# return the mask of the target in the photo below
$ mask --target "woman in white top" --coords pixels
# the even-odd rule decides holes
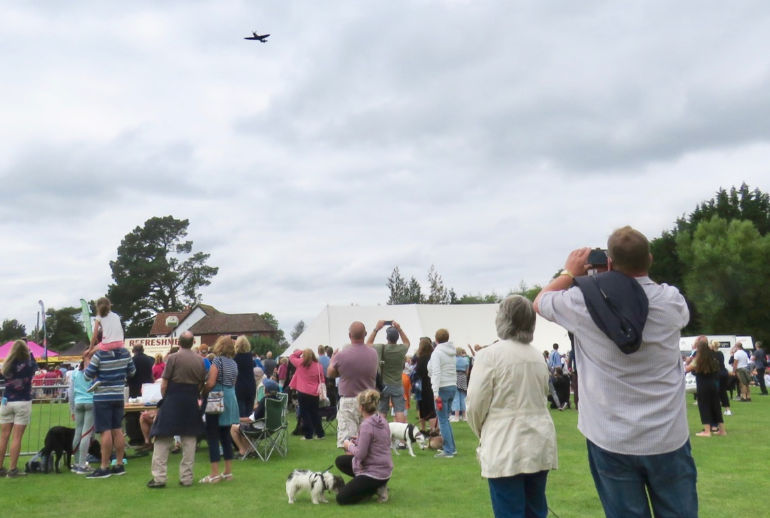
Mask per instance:
[[[546,517],[548,512],[545,491],[548,471],[557,468],[557,450],[555,429],[546,404],[549,374],[540,352],[530,345],[535,327],[536,314],[529,300],[520,296],[511,296],[502,301],[496,319],[497,334],[501,340],[478,352],[468,388],[466,404],[469,425],[480,441],[477,451],[482,476],[488,479],[493,509],[496,517]]]

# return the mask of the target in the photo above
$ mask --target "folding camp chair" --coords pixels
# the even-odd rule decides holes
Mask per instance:
[[[250,426],[242,429],[245,439],[261,460],[268,461],[273,452],[285,457],[288,450],[288,440],[287,405],[288,399],[285,394],[279,394],[277,398],[265,398],[265,417],[257,421]]]
[[[332,434],[336,435],[337,427],[336,421],[337,411],[337,406],[330,405],[326,407],[319,408],[319,413],[322,421],[322,425],[325,433]]]

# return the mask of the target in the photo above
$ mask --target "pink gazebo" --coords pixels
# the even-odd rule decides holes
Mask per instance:
[[[43,346],[31,341],[28,341],[27,344],[30,350],[33,354],[36,360],[38,360],[44,357],[45,350]],[[0,359],[5,359],[8,355],[13,345],[14,341],[10,341],[3,344],[0,348]],[[48,357],[54,357],[59,354],[49,349],[48,352]]]

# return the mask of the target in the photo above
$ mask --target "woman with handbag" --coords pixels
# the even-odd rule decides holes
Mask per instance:
[[[313,438],[314,433],[319,440],[325,436],[319,411],[319,401],[321,392],[325,392],[325,379],[321,365],[317,360],[312,349],[308,348],[302,351],[298,350],[293,353],[288,360],[297,368],[289,386],[297,391],[300,415],[303,425],[304,440],[308,440]]]
[[[233,448],[230,433],[231,425],[239,423],[239,413],[237,400],[234,387],[238,372],[237,366],[233,358],[235,354],[234,341],[228,336],[220,336],[213,346],[214,359],[209,370],[205,390],[208,394],[206,406],[206,427],[207,439],[211,467],[210,474],[199,481],[201,483],[210,484],[232,479],[232,470]],[[224,472],[219,474],[220,448],[220,443],[225,463]]]

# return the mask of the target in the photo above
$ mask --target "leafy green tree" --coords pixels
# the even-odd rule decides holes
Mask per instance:
[[[422,292],[421,286],[415,277],[411,276],[409,281],[404,300],[403,304],[419,304],[423,302],[424,298]]]
[[[691,318],[684,332],[690,334],[703,332],[705,322],[700,311],[700,305],[686,287],[685,274],[692,270],[689,261],[692,257],[691,251],[687,249],[693,242],[693,236],[700,223],[709,221],[716,216],[728,222],[739,220],[749,221],[753,223],[760,236],[765,236],[770,230],[770,196],[756,188],[752,190],[744,183],[738,188],[733,187],[728,191],[720,188],[713,198],[700,204],[688,216],[677,219],[674,228],[665,232],[659,237],[651,241],[651,250],[653,261],[650,271],[651,277],[658,282],[664,282],[678,287],[683,292],[690,308]]]
[[[434,265],[431,265],[428,276],[429,293],[425,301],[427,304],[448,304],[453,300],[449,289],[447,289],[441,276],[437,271]]]
[[[485,294],[477,293],[479,294],[466,294],[462,295],[456,299],[455,304],[484,304],[497,303],[501,300],[499,296],[495,293]]]
[[[727,220],[714,215],[710,220],[700,222],[692,235],[683,232],[678,238],[677,243],[683,262],[689,266],[684,276],[684,288],[698,310],[701,320],[700,332],[746,334],[760,339],[764,334],[767,323],[770,319],[770,309],[765,300],[765,291],[770,282],[770,272],[766,265],[770,252],[770,235],[761,236],[755,224],[751,221]]]
[[[46,311],[46,331],[48,335],[48,344],[51,349],[55,351],[59,351],[65,349],[74,342],[87,342],[87,335],[81,321],[81,309],[76,307],[66,307],[61,309],[49,308]]]
[[[393,305],[404,304],[418,304],[423,302],[422,290],[418,281],[412,276],[408,282],[404,278],[401,274],[398,267],[396,266],[387,280],[387,286],[390,292],[387,304]]]
[[[207,265],[210,254],[199,252],[193,253],[193,242],[186,239],[188,232],[189,221],[166,216],[149,218],[142,227],[138,226],[123,238],[117,252],[117,260],[109,262],[114,283],[109,286],[108,295],[116,312],[124,319],[127,336],[144,336],[148,333],[155,313],[182,310],[184,306],[193,304],[199,295],[199,289],[210,284],[211,280],[218,272],[218,268]]]
[[[0,345],[11,340],[15,340],[26,336],[26,327],[15,319],[5,319],[0,328]]]

